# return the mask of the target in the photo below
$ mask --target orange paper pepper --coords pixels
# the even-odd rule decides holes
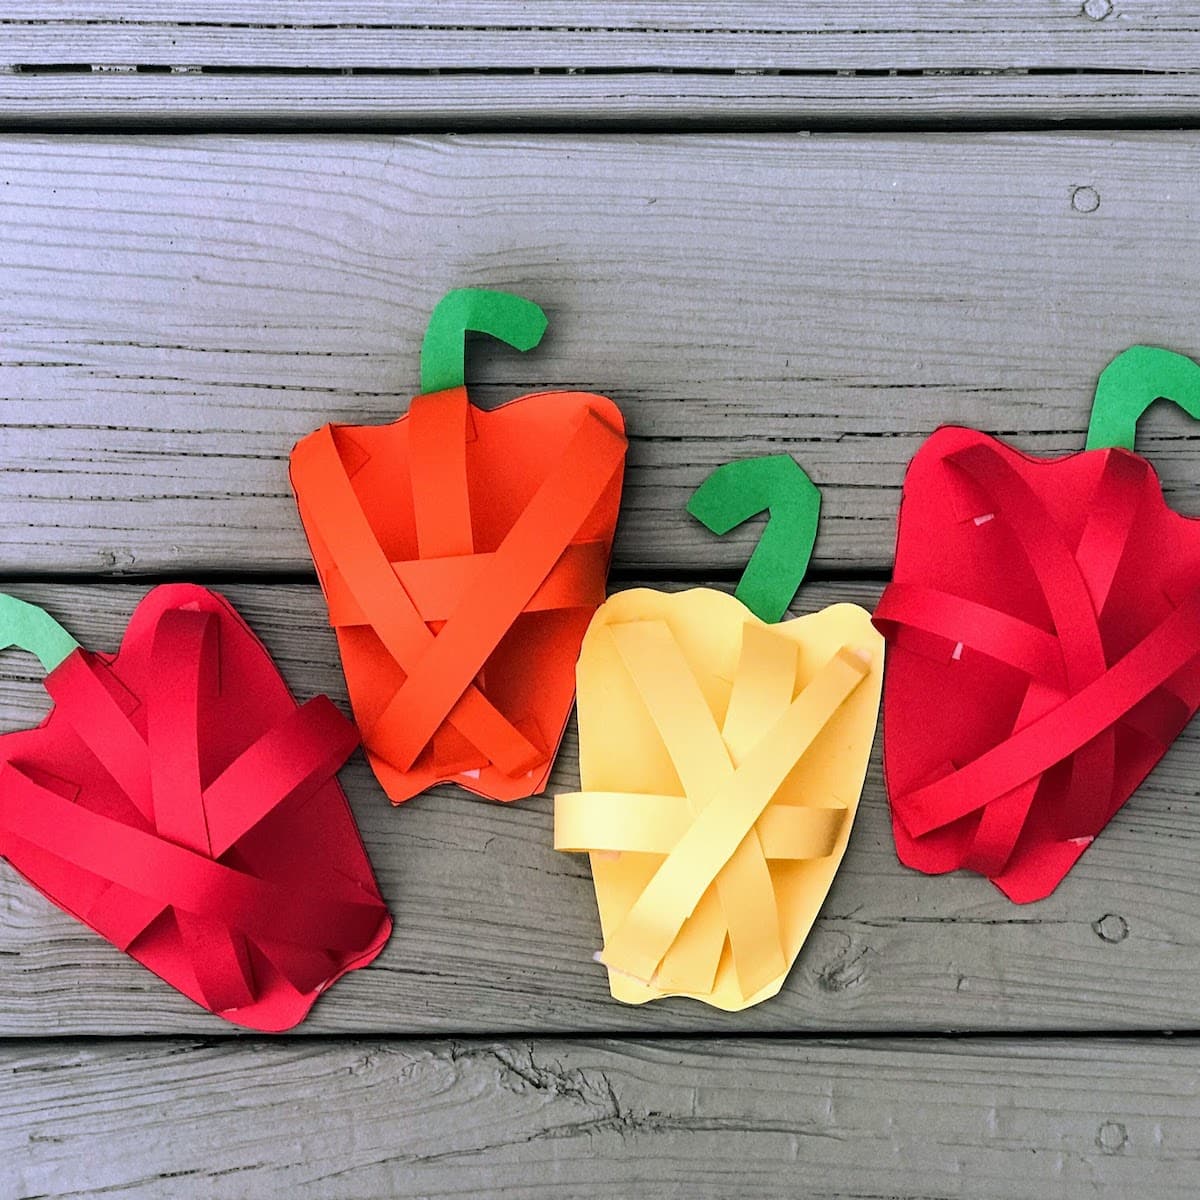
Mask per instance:
[[[421,390],[405,416],[386,426],[326,425],[296,444],[291,457],[291,479],[339,645],[353,708],[373,770],[395,804],[440,781],[451,781],[496,800],[512,801],[544,789],[573,699],[575,661],[591,616],[604,598],[627,445],[621,413],[609,398],[584,392],[545,392],[523,396],[489,412],[470,404],[465,386],[464,345],[467,331],[485,332],[523,350],[536,346],[547,324],[540,307],[505,293],[466,289],[450,292],[434,310],[422,349]]]

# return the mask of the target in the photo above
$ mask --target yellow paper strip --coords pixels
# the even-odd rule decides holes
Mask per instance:
[[[732,775],[721,782],[683,837],[669,854],[615,933],[606,940],[602,961],[635,978],[650,979],[686,920],[710,884],[741,855],[746,837],[752,834],[753,825],[797,761],[836,710],[868,673],[870,663],[844,646],[828,661]],[[744,893],[731,897],[738,916],[752,921],[753,913]]]
[[[557,850],[580,853],[599,852],[631,852],[669,855],[691,823],[691,810],[685,797],[606,792],[564,793],[555,798],[554,846]],[[755,825],[765,856],[771,860],[823,858],[831,854],[847,817],[846,808],[814,808],[774,804],[765,810]]]
[[[640,971],[649,958],[618,965],[607,946],[602,960],[647,983],[661,963],[663,979],[686,991],[710,985],[718,965],[723,935],[717,940],[712,921],[706,918],[683,927],[713,883],[727,928],[734,962],[743,986],[754,989],[783,967],[783,959],[770,874],[762,849],[751,829],[743,840],[726,850],[720,879],[712,872],[686,906],[666,916],[671,933],[661,930],[662,950],[644,976]],[[639,621],[610,627],[620,656],[638,689],[670,755],[695,816],[705,812],[717,789],[734,777],[734,766],[699,685],[665,622]],[[683,962],[703,963],[703,979]],[[696,951],[702,940],[710,954],[699,958]]]

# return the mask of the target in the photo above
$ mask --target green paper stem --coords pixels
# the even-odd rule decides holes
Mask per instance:
[[[465,386],[465,358],[466,336],[468,332],[485,333],[521,351],[527,351],[538,345],[548,324],[544,311],[532,302],[510,293],[482,289],[464,288],[450,291],[436,305],[430,318],[422,344],[420,362],[420,387],[423,394]]]
[[[761,620],[772,624],[783,617],[805,575],[813,551],[819,520],[821,492],[790,455],[774,455],[728,463],[717,469],[694,491],[686,510],[719,537],[761,512],[768,511],[768,520],[734,593]]]
[[[1138,420],[1155,400],[1162,398],[1172,401],[1193,418],[1200,419],[1200,364],[1185,356],[1162,348],[1138,345],[1125,350],[1109,363],[1098,380],[1086,442],[1086,449],[1122,448],[1133,451]]]
[[[35,654],[48,674],[75,650],[79,648],[79,644],[59,623],[44,610],[10,595],[0,593],[0,649],[16,647]]]

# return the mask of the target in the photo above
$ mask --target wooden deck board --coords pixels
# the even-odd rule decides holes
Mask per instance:
[[[137,2],[122,5],[120,17],[97,0],[69,0],[49,6],[42,1],[8,4],[0,30],[4,60],[22,65],[88,62],[109,65],[339,69],[476,69],[559,68],[790,69],[1057,68],[1194,72],[1200,40],[1200,5],[1153,0],[1106,12],[1099,2],[1084,9],[1072,0],[1014,0],[999,10],[947,1],[903,7],[880,0],[823,0],[793,8],[761,0],[745,3],[578,3],[569,0],[533,5],[426,0],[415,4],[336,0],[324,3],[255,3]]]
[[[601,940],[587,860],[552,850],[551,803],[544,797],[505,807],[444,787],[393,810],[359,756],[342,775],[397,928],[390,944],[372,968],[349,975],[321,1000],[300,1033],[458,1034],[712,1031],[972,1031],[1196,1029],[1200,960],[1200,801],[1195,781],[1200,760],[1200,730],[1193,726],[1052,897],[1034,906],[1015,907],[977,875],[925,878],[900,866],[895,858],[877,752],[844,865],[808,943],[780,997],[734,1017],[683,999],[633,1009],[610,1000],[603,970],[590,959]],[[232,1027],[196,1007],[41,898],[6,866],[0,866],[0,1037],[60,1034],[234,1033]],[[266,642],[299,697],[325,691],[345,703],[334,645],[315,586],[235,586],[223,588]],[[112,650],[143,587],[41,585],[14,589],[62,616],[85,645]],[[0,660],[0,726],[31,725],[47,707],[29,659],[12,653]],[[872,605],[879,584],[838,584],[803,588],[799,606],[813,608],[840,598]],[[577,742],[569,733],[550,790],[577,787]]]
[[[416,349],[430,308],[450,284],[507,286],[543,302],[553,321],[544,347],[525,357],[483,345],[470,368],[484,404],[532,387],[575,386],[610,393],[625,410],[632,441],[616,567],[680,573],[732,569],[746,560],[752,529],[716,541],[683,511],[689,493],[716,463],[762,451],[792,451],[826,491],[817,569],[887,570],[904,464],[937,423],[961,422],[1011,436],[1021,448],[1040,453],[1080,449],[1096,375],[1115,352],[1139,340],[1200,354],[1193,295],[1200,273],[1199,136],[1187,134],[626,138],[593,137],[68,139],[11,138],[0,141],[0,330],[0,501],[11,516],[0,528],[0,571],[310,571],[310,563],[286,480],[286,456],[295,439],[325,420],[385,422],[403,411],[416,381]],[[1195,485],[1196,428],[1178,412],[1149,418],[1139,445],[1163,472],[1169,495],[1187,510]]]
[[[778,1197],[936,1200],[982,1196],[1079,1198],[1149,1196],[1173,1200],[1194,1197],[1200,1106],[1195,1085],[1200,1047],[1188,1041],[796,1041],[420,1043],[362,1041],[219,1044],[150,1041],[34,1047],[0,1046],[0,1175],[9,1195],[236,1198],[277,1196],[334,1198],[473,1197]]]
[[[1194,127],[1200,119],[1200,72],[967,71],[806,73],[744,72],[685,73],[678,71],[397,73],[248,73],[188,69],[169,73],[89,69],[0,72],[0,129],[80,130],[126,126],[166,133],[190,130],[428,130],[609,130],[917,128],[948,129],[1058,125],[1087,127],[1149,124]]]
[[[206,121],[380,122],[460,128],[467,122],[501,128],[515,120],[563,125],[704,122],[712,124],[941,122],[1195,120],[1200,111],[1200,7],[1193,3],[1056,0],[1016,0],[1003,6],[965,5],[948,0],[919,5],[828,0],[791,7],[768,3],[618,3],[392,2],[154,3],[123,4],[120,17],[95,0],[54,4],[27,2],[7,5],[0,27],[0,120],[9,122]]]

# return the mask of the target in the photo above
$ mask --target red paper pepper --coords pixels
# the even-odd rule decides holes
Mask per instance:
[[[1055,460],[1035,459],[975,430],[940,428],[915,455],[905,478],[893,580],[882,596],[874,621],[890,642],[884,697],[885,768],[898,855],[905,864],[931,874],[967,868],[985,875],[1017,903],[1048,896],[1152,768],[1200,705],[1200,523],[1168,509],[1154,468],[1132,451],[1136,420],[1155,398],[1166,397],[1200,416],[1200,366],[1166,350],[1135,346],[1118,357],[1100,377],[1086,451]]]
[[[324,695],[297,706],[264,647],[226,599],[199,586],[169,585],[153,589],[137,607],[116,656],[83,651],[46,613],[11,597],[0,595],[0,643],[31,649],[49,671],[44,684],[55,705],[40,727],[0,736],[0,853],[42,893],[203,1007],[239,1025],[270,1032],[290,1028],[304,1018],[318,995],[344,973],[373,961],[390,935],[391,924],[336,773],[359,741],[353,727]]]
[[[593,612],[602,603],[620,496],[626,442],[621,414],[610,399],[583,392],[548,392],[526,395],[489,412],[469,404],[464,381],[464,343],[467,330],[483,331],[523,350],[537,345],[547,322],[537,305],[508,294],[467,289],[449,293],[435,309],[422,349],[420,394],[400,420],[385,426],[326,425],[301,441],[291,455],[292,484],[338,640],[352,704],[373,769],[393,802],[399,803],[437,782],[452,781],[489,798],[510,802],[544,789],[573,699],[575,658]]]

